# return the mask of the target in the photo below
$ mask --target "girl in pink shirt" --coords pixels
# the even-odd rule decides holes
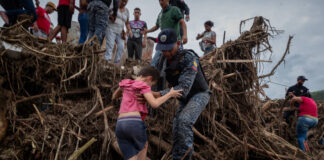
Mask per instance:
[[[146,160],[146,155],[148,143],[147,142],[146,127],[143,121],[148,113],[146,105],[137,100],[137,94],[142,94],[147,102],[154,108],[158,107],[169,99],[172,98],[176,98],[181,96],[181,90],[175,90],[171,89],[169,93],[159,98],[155,98],[151,90],[151,86],[156,84],[160,76],[159,71],[153,67],[149,66],[150,67],[144,67],[139,73],[135,80],[127,79],[122,80],[119,84],[119,88],[114,92],[112,100],[122,96],[122,101],[120,107],[119,115],[116,126],[116,135],[119,146],[123,154],[124,159],[135,160]]]

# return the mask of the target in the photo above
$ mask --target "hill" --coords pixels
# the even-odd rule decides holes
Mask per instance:
[[[319,91],[311,92],[311,94],[315,101],[316,100],[324,100],[324,90]]]

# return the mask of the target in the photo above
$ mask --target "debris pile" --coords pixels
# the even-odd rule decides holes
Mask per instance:
[[[9,51],[3,45],[0,49],[0,98],[2,103],[0,107],[0,119],[6,117],[7,121],[0,122],[0,159],[111,159],[121,159],[121,153],[118,147],[114,132],[120,101],[111,101],[112,92],[116,89],[120,80],[131,77],[136,66],[145,65],[146,62],[127,61],[124,68],[119,69],[109,64],[100,58],[101,51],[95,38],[88,41],[83,45],[74,46],[66,44],[54,44],[30,35],[22,26],[18,24],[9,28],[0,28],[0,42],[22,48],[20,52]],[[268,20],[261,17],[255,17],[253,25],[249,31],[243,32],[237,40],[228,42],[201,58],[201,62],[212,93],[210,102],[199,118],[193,129],[195,138],[193,159],[203,160],[214,159],[312,159],[320,151],[321,147],[311,143],[311,153],[305,153],[298,149],[293,140],[288,139],[286,134],[289,130],[280,119],[280,105],[276,106],[274,101],[263,102],[258,96],[262,88],[260,79],[271,76],[289,52],[289,47],[292,37],[289,38],[286,51],[271,73],[264,75],[258,75],[258,64],[265,61],[259,59],[260,55],[272,50],[268,39],[276,34]],[[149,141],[148,159],[171,159],[172,129],[172,124],[177,105],[175,100],[171,100],[156,110],[150,109],[150,113],[146,121]],[[313,132],[314,140],[324,135],[320,129]],[[318,126],[323,128],[323,116]],[[320,116],[324,115],[322,106]],[[1,135],[6,132],[6,136]]]

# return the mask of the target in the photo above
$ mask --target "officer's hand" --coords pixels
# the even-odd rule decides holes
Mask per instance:
[[[170,89],[169,94],[172,96],[170,97],[177,98],[182,96],[181,92],[184,91],[182,89],[178,90],[174,90],[172,87],[171,90]]]
[[[182,40],[183,44],[186,44],[188,40],[187,37],[187,35],[183,35]]]
[[[141,104],[145,104],[147,102],[145,98],[144,99],[144,95],[139,93],[138,91],[136,94],[136,100]]]

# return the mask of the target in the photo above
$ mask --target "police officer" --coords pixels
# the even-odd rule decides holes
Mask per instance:
[[[289,88],[286,93],[286,97],[288,97],[290,92],[292,92],[295,96],[299,97],[302,96],[306,97],[311,98],[311,93],[310,95],[309,89],[304,86],[303,87],[304,82],[308,80],[306,77],[301,75],[297,77],[297,84],[294,85],[290,87]],[[296,111],[285,111],[284,113],[284,117],[287,123],[290,123],[290,118],[294,113]],[[295,103],[295,107],[299,108],[299,104],[297,103]]]
[[[210,92],[208,88],[208,84],[206,80],[199,61],[199,57],[191,50],[184,50],[180,48],[181,41],[177,40],[177,35],[175,31],[171,29],[165,29],[158,35],[158,43],[155,50],[162,50],[163,55],[158,65],[163,65],[159,68],[161,72],[165,72],[165,78],[168,82],[175,90],[179,89],[183,89],[182,96],[178,100],[180,101],[179,106],[173,121],[173,143],[172,152],[174,160],[182,159],[184,155],[186,155],[185,159],[190,159],[193,152],[193,132],[192,128],[197,119],[209,101],[210,97]],[[169,88],[158,92],[154,92],[154,96],[158,97],[167,93],[171,89]]]

